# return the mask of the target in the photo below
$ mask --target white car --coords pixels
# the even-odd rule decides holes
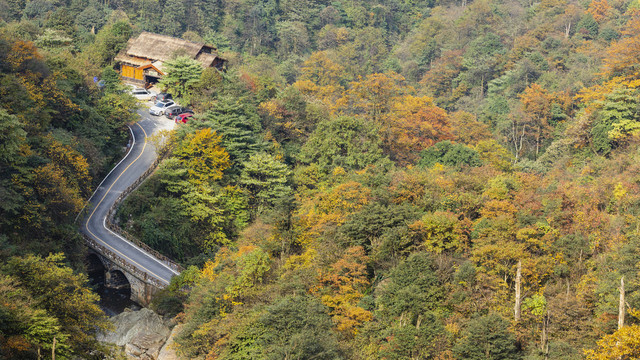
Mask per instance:
[[[148,101],[152,99],[152,97],[156,95],[155,93],[151,92],[146,89],[138,88],[134,88],[130,90],[130,92],[133,96],[139,100]]]
[[[149,109],[150,114],[152,115],[159,116],[164,114],[164,110],[169,107],[175,105],[176,105],[174,101],[170,100],[166,101],[159,101],[153,106]]]

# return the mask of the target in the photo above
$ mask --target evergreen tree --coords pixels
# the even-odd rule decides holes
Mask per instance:
[[[230,156],[231,161],[238,164],[246,160],[253,154],[264,148],[264,142],[260,133],[262,129],[258,115],[255,108],[247,98],[235,98],[226,94],[218,100],[213,109],[206,113],[204,122],[193,126],[200,127],[210,127],[218,132],[222,137],[222,146],[226,149]]]
[[[381,147],[382,143],[379,134],[371,123],[361,118],[347,117],[340,117],[320,122],[317,127],[301,150],[300,159],[307,164],[316,163],[326,170],[329,171],[338,166],[350,169],[362,169],[379,161],[384,158]]]
[[[171,36],[178,37],[185,31],[186,11],[185,2],[180,0],[167,0],[162,10],[163,14],[162,18],[160,22],[164,33]]]
[[[176,97],[188,102],[194,85],[198,82],[203,71],[202,65],[197,61],[185,56],[181,56],[164,63],[165,72],[165,76],[160,80],[159,84]]]
[[[472,319],[462,334],[462,338],[454,346],[453,351],[457,358],[473,360],[516,360],[522,358],[522,354],[516,346],[516,340],[514,334],[508,330],[509,323],[495,313]]]
[[[266,153],[258,153],[250,156],[248,161],[242,163],[243,167],[239,182],[251,194],[253,204],[258,207],[257,213],[265,206],[273,205],[278,200],[290,196],[292,192],[291,188],[288,184],[288,178],[291,173],[286,165],[273,156]]]

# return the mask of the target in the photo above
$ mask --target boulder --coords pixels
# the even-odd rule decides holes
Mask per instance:
[[[99,334],[97,337],[99,341],[114,344],[118,346],[123,346],[127,358],[136,360],[157,359],[160,352],[171,332],[171,331],[164,323],[162,317],[149,309],[143,308],[137,311],[127,311],[111,318],[110,320],[115,326],[115,331]]]
[[[176,353],[174,346],[174,340],[175,338],[182,328],[182,325],[176,325],[173,329],[168,339],[162,348],[156,360],[180,360]]]

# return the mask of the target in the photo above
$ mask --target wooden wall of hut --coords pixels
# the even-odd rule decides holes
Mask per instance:
[[[123,64],[122,67],[122,76],[125,77],[134,79],[139,80],[144,80],[143,74],[143,70],[141,69],[135,68],[129,65]]]

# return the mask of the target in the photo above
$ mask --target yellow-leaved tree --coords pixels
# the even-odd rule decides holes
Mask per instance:
[[[597,342],[597,347],[594,349],[585,351],[586,359],[589,360],[607,360],[630,359],[636,359],[640,358],[640,325],[632,325],[630,326],[624,326],[612,334],[605,336]]]
[[[220,146],[221,138],[217,133],[209,128],[205,128],[188,135],[181,145],[174,152],[181,162],[187,169],[188,174],[191,181],[198,184],[220,179],[223,175],[223,171],[230,166],[229,155],[225,149]]]

